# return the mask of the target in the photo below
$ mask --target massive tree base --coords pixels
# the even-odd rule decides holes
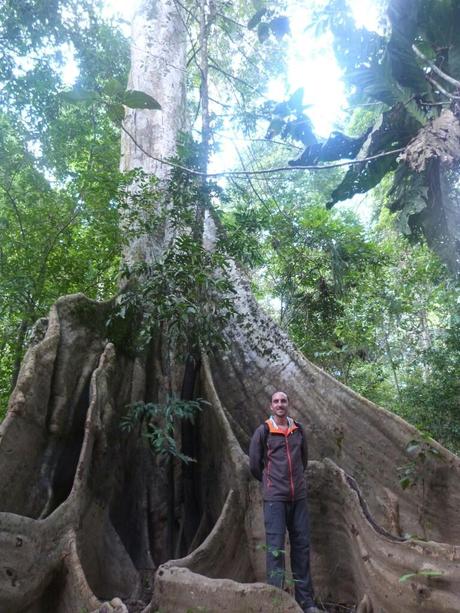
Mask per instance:
[[[186,469],[180,463],[153,456],[139,432],[123,433],[119,425],[129,403],[140,400],[161,400],[165,393],[161,343],[152,343],[152,354],[142,359],[128,356],[105,339],[105,322],[111,305],[95,303],[80,295],[61,298],[51,310],[45,336],[28,350],[0,435],[0,611],[10,613],[65,613],[127,610],[121,601],[145,601],[147,610],[178,613],[190,610],[223,611],[300,611],[290,594],[262,584],[265,574],[261,502],[258,486],[250,477],[245,453],[253,429],[266,415],[270,394],[277,389],[287,389],[296,417],[302,421],[309,435],[311,461],[308,472],[312,522],[313,576],[319,601],[356,602],[359,612],[457,613],[460,609],[460,478],[458,458],[432,441],[423,462],[414,464],[414,486],[404,490],[400,487],[397,468],[415,460],[406,445],[419,434],[399,418],[369,403],[306,361],[255,304],[246,285],[235,273],[243,324],[231,325],[229,351],[216,356],[204,357],[194,393],[210,401],[190,433],[197,463]],[[172,385],[179,393],[183,374],[178,370]]]

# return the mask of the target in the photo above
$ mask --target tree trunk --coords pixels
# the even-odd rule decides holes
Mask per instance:
[[[419,130],[417,134],[408,145],[401,157],[409,166],[412,171],[425,174],[426,188],[426,205],[412,219],[411,225],[421,228],[431,249],[435,251],[454,276],[458,278],[460,271],[460,212],[458,191],[457,187],[458,163],[460,159],[460,125],[458,108],[454,111],[444,108],[439,117],[431,121]]]
[[[231,276],[238,291],[238,318],[226,329],[230,349],[213,356],[203,355],[197,382],[184,381],[184,368],[169,363],[163,338],[154,339],[148,358],[131,357],[106,339],[106,322],[112,303],[96,303],[79,294],[62,298],[51,308],[46,335],[27,351],[0,435],[0,547],[2,563],[0,578],[0,612],[27,613],[127,610],[117,597],[129,605],[150,599],[155,574],[154,596],[146,610],[180,613],[200,606],[209,611],[300,611],[288,594],[261,583],[265,579],[261,501],[258,486],[249,476],[246,453],[251,433],[266,415],[271,393],[279,388],[288,391],[296,418],[302,420],[308,434],[311,458],[308,474],[312,520],[313,569],[316,591],[323,601],[360,603],[358,611],[457,612],[460,608],[460,578],[459,459],[433,441],[423,461],[412,456],[407,444],[418,436],[416,430],[399,418],[365,400],[305,360],[253,299],[248,283],[234,263]],[[174,151],[177,130],[182,124],[184,63],[182,22],[176,3],[161,0],[146,6],[135,21],[131,88],[144,90],[159,101],[164,111],[133,111],[127,116],[121,168],[140,167],[166,181],[165,167],[151,160],[135,143],[156,157],[169,157]],[[129,403],[140,400],[162,401],[171,390],[185,397],[193,392],[211,402],[201,415],[190,444],[198,461],[192,472],[152,454],[141,437],[120,431],[120,421]],[[127,259],[154,258],[163,246],[164,236],[142,237],[126,251]],[[192,486],[194,520],[182,515],[177,500]],[[397,469],[413,461],[413,488],[401,489]],[[168,561],[172,547],[177,551],[191,550],[185,557]],[[413,576],[401,583],[398,578],[411,572]],[[181,506],[191,514],[191,504]]]
[[[21,364],[21,357],[24,350],[25,343],[25,339],[29,324],[28,324],[27,320],[22,320],[18,328],[17,336],[16,349],[11,380],[11,384],[10,391],[12,391],[16,384]]]

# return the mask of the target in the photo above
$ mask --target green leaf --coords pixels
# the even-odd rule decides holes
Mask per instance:
[[[125,87],[122,82],[116,79],[109,79],[104,85],[102,91],[107,95],[112,98],[119,98],[124,96],[125,92]]]
[[[419,575],[430,577],[438,577],[443,575],[444,574],[443,571],[441,571],[426,569],[428,570],[423,570],[418,572],[418,576]]]
[[[415,55],[411,47],[411,42],[403,35],[398,35],[394,33],[387,47],[387,51],[391,68],[392,75],[400,85],[405,88],[409,88],[414,92],[420,93],[427,92],[429,88],[423,72],[416,62]]]
[[[270,21],[269,26],[271,30],[277,39],[280,40],[286,35],[290,33],[290,29],[289,18],[285,16],[279,16]]]
[[[380,101],[390,106],[396,103],[398,99],[397,93],[394,85],[391,81],[391,76],[388,71],[387,66],[383,63],[374,62],[369,66],[365,65],[360,67],[355,70],[349,72],[348,79],[353,86],[360,92],[364,99],[371,99]]]
[[[144,92],[139,91],[135,90],[128,90],[125,94],[122,101],[124,105],[134,109],[142,109],[161,110],[161,105],[152,97]]]
[[[267,10],[266,8],[261,8],[252,16],[247,25],[248,29],[252,30],[253,29],[260,23],[262,17],[266,14]]]
[[[273,110],[273,114],[281,117],[285,117],[291,113],[291,109],[289,105],[289,102],[285,101],[279,103],[277,103],[274,108]]]
[[[303,104],[304,88],[300,87],[292,94],[288,101],[288,104],[291,109],[300,113],[302,112],[303,108]]]
[[[417,31],[417,21],[420,3],[416,0],[391,0],[388,7],[388,14],[391,25],[391,36],[387,46],[387,53],[392,75],[401,86],[407,87],[418,93],[426,92],[429,88],[423,71],[417,63],[412,47]]]
[[[303,118],[294,121],[290,121],[287,125],[284,131],[285,135],[289,134],[292,138],[303,143],[306,146],[310,146],[317,143],[316,137],[314,134],[312,124],[308,117],[304,116]]]
[[[438,577],[444,574],[442,571],[427,569],[426,570],[422,570],[410,573],[403,575],[399,578],[399,582],[402,583],[412,578],[423,577]]]
[[[405,490],[409,488],[409,487],[413,485],[413,481],[411,478],[407,477],[402,477],[404,478],[400,479],[400,485],[404,491]]]
[[[125,113],[124,108],[122,104],[110,104],[107,109],[107,113],[111,120],[119,126],[124,119]]]
[[[286,124],[284,120],[279,117],[274,117],[276,118],[273,118],[269,125],[267,132],[266,139],[270,139],[279,134],[280,134]]]
[[[257,31],[258,38],[260,43],[262,43],[266,40],[267,40],[270,34],[270,29],[268,24],[264,23],[260,23],[258,26]]]
[[[403,575],[399,578],[399,582],[402,583],[408,580],[413,577],[417,576],[417,573],[409,573],[404,575]]]
[[[340,159],[354,159],[368,137],[370,130],[358,137],[354,138],[337,131],[332,132],[329,138],[324,143],[318,143],[314,146],[309,145],[301,154],[299,157],[288,162],[290,166],[294,166],[311,165],[316,164],[320,161],[332,161]]]
[[[414,119],[412,115],[407,112],[403,104],[398,104],[380,115],[358,154],[355,159],[364,159],[386,151],[403,147],[408,143],[412,136],[420,127],[420,123]],[[376,186],[389,171],[395,169],[397,165],[397,154],[384,156],[355,165],[348,170],[343,180],[333,192],[328,207],[332,207],[336,202],[348,199],[358,193],[364,193]]]

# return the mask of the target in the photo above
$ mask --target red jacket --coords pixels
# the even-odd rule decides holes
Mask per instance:
[[[307,442],[302,427],[292,419],[288,417],[288,428],[285,433],[278,427],[272,417],[256,429],[251,440],[249,452],[250,469],[253,476],[263,483],[263,499],[269,501],[289,501],[298,500],[306,497],[307,493],[304,471],[308,460]]]

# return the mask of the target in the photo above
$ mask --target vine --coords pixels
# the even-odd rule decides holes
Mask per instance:
[[[168,239],[162,252],[151,261],[138,259],[132,263],[126,262],[122,271],[125,287],[118,297],[116,306],[108,322],[109,337],[120,347],[131,353],[142,351],[161,328],[170,343],[181,352],[187,354],[191,347],[200,347],[206,351],[223,348],[227,345],[222,331],[236,312],[234,304],[235,291],[229,275],[228,251],[224,240],[218,240],[211,251],[203,247],[202,234],[203,215],[197,215],[197,210],[209,207],[209,203],[223,198],[222,190],[214,183],[204,182],[176,168],[171,176],[166,194],[161,197],[155,180],[139,172],[134,173],[132,179],[137,189],[125,191],[125,203],[135,198],[135,206],[129,206],[129,226],[132,230],[124,236],[129,243],[137,236],[144,234],[152,235],[162,227]],[[176,158],[192,166],[200,166],[202,151],[193,140],[182,134]]]
[[[186,401],[170,397],[165,404],[147,403],[139,402],[129,406],[129,411],[121,421],[120,428],[126,432],[131,432],[139,424],[143,436],[147,439],[152,453],[168,457],[172,456],[187,464],[197,460],[180,451],[175,438],[175,424],[179,421],[187,421],[193,424],[196,416],[202,409],[202,404],[210,404],[201,398]]]

